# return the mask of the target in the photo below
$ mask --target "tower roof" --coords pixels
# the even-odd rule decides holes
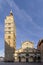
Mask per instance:
[[[13,15],[12,10],[10,11],[10,15]]]

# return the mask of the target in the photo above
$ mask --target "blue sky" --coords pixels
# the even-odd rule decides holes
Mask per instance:
[[[16,27],[16,47],[17,49],[20,48],[21,44],[23,41],[28,41],[26,40],[34,42],[34,46],[36,49],[36,47],[40,38],[41,40],[43,37],[43,0],[0,0],[0,56],[4,56],[4,19],[7,18],[5,17],[9,15],[11,9],[12,9],[15,21]]]

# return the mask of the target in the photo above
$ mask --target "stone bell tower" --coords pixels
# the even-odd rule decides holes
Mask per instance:
[[[15,22],[12,11],[11,10],[9,16],[6,16],[5,23],[5,31],[4,35],[5,47],[5,61],[14,61],[14,55],[16,47],[16,33]]]

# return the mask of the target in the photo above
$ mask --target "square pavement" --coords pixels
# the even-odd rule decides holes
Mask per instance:
[[[0,65],[43,65],[43,63],[32,63],[26,62],[28,63],[24,62],[0,62]]]

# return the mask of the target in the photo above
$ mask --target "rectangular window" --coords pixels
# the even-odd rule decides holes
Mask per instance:
[[[8,25],[11,25],[11,23],[8,23]]]
[[[5,31],[5,33],[11,33],[11,31]]]
[[[8,36],[8,39],[12,38],[10,37],[12,36]]]
[[[7,27],[10,29],[11,29],[11,27]]]
[[[11,25],[11,23],[5,23],[6,26],[6,24]]]
[[[8,33],[11,33],[11,31],[8,31]]]

